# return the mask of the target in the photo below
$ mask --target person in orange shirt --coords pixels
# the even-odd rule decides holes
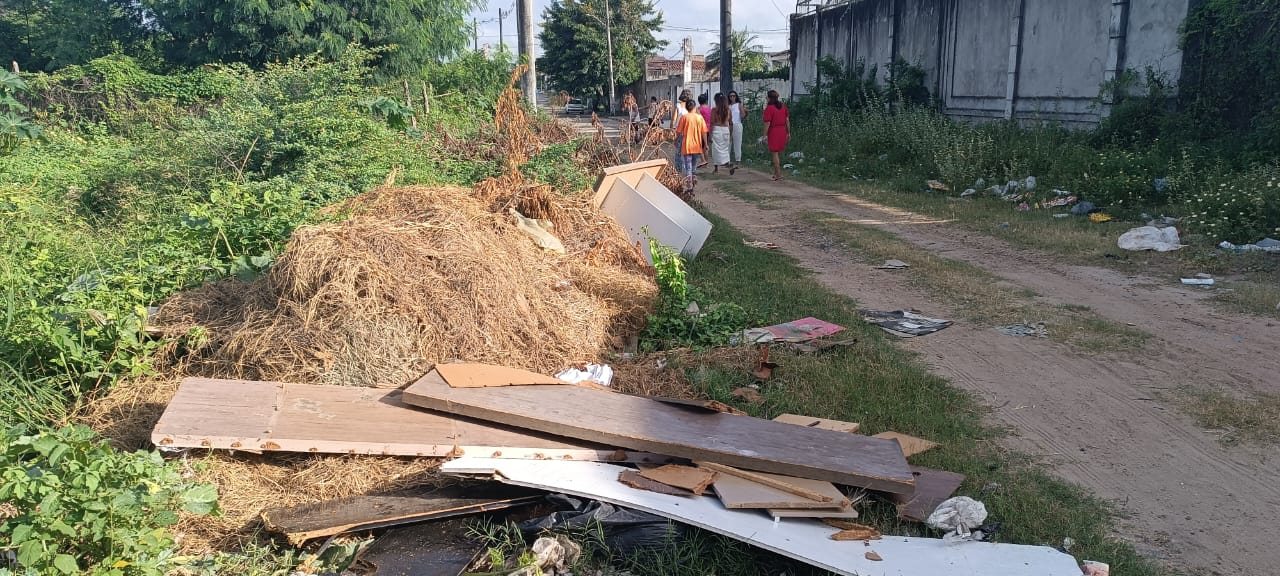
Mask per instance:
[[[693,113],[687,113],[680,117],[676,130],[680,147],[679,153],[683,158],[683,166],[687,192],[692,193],[696,184],[696,168],[703,154],[707,127],[701,114]],[[688,112],[694,112],[696,104],[693,100],[689,100],[684,103]]]

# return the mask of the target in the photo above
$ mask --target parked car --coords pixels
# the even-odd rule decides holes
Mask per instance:
[[[565,114],[581,115],[586,113],[587,107],[585,103],[580,99],[572,98],[566,105],[564,110]]]

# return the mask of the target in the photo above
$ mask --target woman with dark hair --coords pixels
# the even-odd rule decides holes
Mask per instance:
[[[673,111],[670,127],[676,131],[680,120],[688,111],[686,103],[692,101],[692,96],[690,90],[684,90],[679,96]],[[684,164],[685,156],[683,152],[683,134],[677,131],[674,146],[675,148],[674,167],[678,173],[685,174]]]
[[[777,181],[782,179],[780,154],[784,150],[789,138],[790,127],[788,110],[781,101],[779,93],[775,90],[770,90],[767,95],[768,104],[766,105],[763,117],[768,148],[772,154],[774,170],[773,180]]]
[[[743,122],[747,115],[745,106],[741,101],[739,95],[736,91],[730,91],[727,96],[727,100],[731,116],[731,161],[736,164],[742,162],[742,143],[744,127]]]
[[[714,99],[715,105],[711,113],[710,145],[711,153],[711,162],[714,167],[713,172],[718,173],[719,166],[728,166],[732,176],[737,168],[731,164],[731,115],[726,97],[718,92]]]

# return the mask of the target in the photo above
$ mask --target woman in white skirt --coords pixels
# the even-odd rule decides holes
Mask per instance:
[[[716,94],[714,107],[711,114],[711,160],[714,167],[713,172],[718,172],[719,166],[727,166],[731,175],[735,173],[736,167],[731,162],[732,133],[731,128],[731,114],[726,97],[722,94]]]
[[[744,128],[743,120],[747,117],[747,112],[744,105],[741,101],[739,95],[736,91],[730,91],[727,96],[731,117],[732,146],[731,155],[731,159],[733,163],[741,163],[742,159],[742,144]]]

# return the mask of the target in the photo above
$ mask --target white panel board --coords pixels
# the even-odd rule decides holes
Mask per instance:
[[[829,537],[836,529],[812,520],[786,520],[778,522],[756,511],[728,510],[711,496],[691,497],[667,495],[631,488],[617,481],[618,474],[627,468],[603,463],[555,460],[504,460],[488,458],[464,457],[443,464],[440,470],[448,475],[494,475],[504,483],[548,490],[598,500],[645,511],[724,535],[845,576],[1079,576],[1081,571],[1074,557],[1048,547],[978,542],[947,544],[939,539],[892,536],[865,545],[859,541],[832,541]],[[864,557],[867,551],[875,551],[883,560],[875,562]]]
[[[645,247],[642,251],[651,265],[652,257],[647,248],[647,238],[643,230],[647,229],[649,234],[664,245],[684,253],[685,247],[691,243],[692,235],[622,179],[615,179],[607,195],[599,207],[602,212],[612,217],[623,227],[632,242],[639,242]]]
[[[700,214],[677,196],[650,174],[645,173],[640,178],[635,190],[690,234],[690,241],[680,252],[688,259],[695,258],[711,232],[712,224]]]

